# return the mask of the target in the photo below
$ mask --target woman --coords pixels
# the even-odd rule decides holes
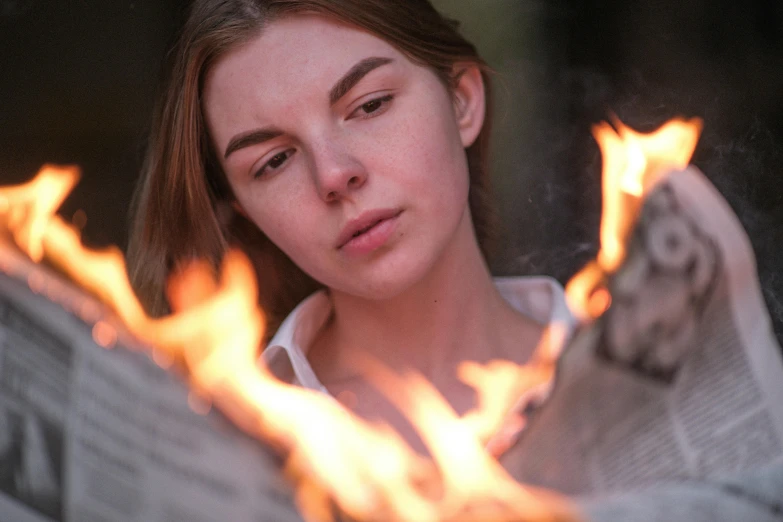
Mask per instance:
[[[153,312],[163,311],[163,281],[169,268],[196,255],[218,259],[226,245],[236,241],[255,254],[262,288],[272,283],[261,304],[272,316],[290,313],[292,303],[317,285],[324,288],[297,307],[271,341],[264,357],[280,376],[345,399],[358,414],[389,419],[416,445],[417,439],[393,407],[363,379],[356,361],[368,354],[394,370],[414,369],[429,379],[460,414],[474,406],[475,392],[456,378],[460,362],[506,359],[523,364],[531,355],[547,322],[568,317],[560,288],[549,279],[516,279],[493,282],[485,257],[489,220],[485,194],[489,118],[489,70],[471,45],[425,1],[318,1],[197,1],[175,52],[168,89],[159,110],[146,164],[130,252],[131,273]],[[287,286],[293,281],[303,282],[304,291]]]
[[[209,257],[216,263],[229,244],[240,244],[255,260],[263,293],[261,303],[271,320],[265,359],[280,378],[335,395],[361,416],[381,418],[395,425],[414,446],[421,443],[395,409],[362,378],[360,362],[369,355],[394,370],[414,370],[426,376],[460,414],[473,406],[476,394],[456,378],[456,366],[467,360],[482,362],[500,358],[522,363],[529,358],[548,322],[569,320],[561,289],[547,278],[493,281],[485,262],[491,221],[486,200],[487,145],[491,116],[488,69],[471,45],[425,0],[196,0],[171,58],[167,88],[158,106],[137,201],[129,255],[131,276],[152,313],[165,313],[164,280],[170,270],[194,257]],[[725,493],[716,481],[686,490],[679,487],[658,490],[645,497],[591,505],[589,513],[603,520],[654,517],[656,505],[668,510],[668,519],[692,519],[694,506],[706,505],[726,513],[755,513],[753,503]]]

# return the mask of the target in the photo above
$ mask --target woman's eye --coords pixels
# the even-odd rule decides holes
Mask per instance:
[[[283,166],[293,153],[293,149],[291,149],[283,152],[279,153],[274,156],[267,162],[254,174],[254,178],[258,178],[269,172],[277,170]]]
[[[371,100],[358,107],[355,112],[355,116],[362,118],[371,117],[375,116],[383,112],[394,97],[393,95],[387,95],[382,97]]]

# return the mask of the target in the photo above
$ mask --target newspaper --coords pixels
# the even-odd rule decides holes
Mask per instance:
[[[200,415],[189,409],[187,386],[154,364],[130,338],[121,338],[109,351],[97,345],[92,335],[93,325],[113,322],[111,317],[101,305],[55,276],[26,262],[5,243],[0,250],[0,345],[0,522],[69,521],[203,522],[228,520],[247,521],[299,521],[288,486],[279,473],[279,463],[263,446],[243,435],[216,412]]]
[[[607,280],[613,305],[597,322],[578,330],[559,362],[555,387],[546,405],[533,413],[523,438],[503,459],[517,480],[600,499],[621,493],[648,490],[651,486],[717,479],[758,469],[783,457],[783,365],[767,311],[762,300],[750,243],[733,212],[700,172],[693,167],[671,174],[647,197],[621,269]],[[777,503],[783,498],[783,480],[777,491]]]
[[[747,506],[720,508],[720,498],[771,499],[772,504],[783,497],[783,480],[775,483],[762,474],[733,482],[723,477],[754,471],[783,457],[783,366],[759,289],[749,242],[728,206],[699,172],[690,169],[670,177],[648,198],[623,267],[608,280],[614,303],[601,319],[577,332],[561,358],[553,391],[546,403],[530,413],[529,424],[518,444],[503,456],[502,462],[518,480],[593,499],[584,512],[596,520],[654,520],[644,506],[699,505],[689,516],[665,516],[660,520],[698,520],[706,501],[732,520],[768,520],[746,516]],[[120,328],[111,349],[100,348],[93,335],[95,324],[113,324],[110,312],[63,280],[28,261],[9,246],[0,244],[0,522],[54,521],[300,521],[277,460],[262,444],[243,435],[217,412],[199,415],[188,406],[188,389],[179,378],[157,367]],[[684,485],[695,479],[710,480],[721,487],[684,497]],[[760,487],[750,492],[736,486],[757,483]],[[629,495],[634,511],[618,495]]]

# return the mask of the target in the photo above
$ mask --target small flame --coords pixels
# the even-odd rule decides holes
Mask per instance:
[[[528,399],[527,394],[537,390],[539,395],[545,396],[554,380],[557,359],[569,333],[569,327],[560,323],[552,323],[544,332],[536,350],[528,363],[521,366],[513,362],[502,360],[490,361],[486,366],[473,362],[463,362],[458,369],[458,375],[461,380],[475,389],[478,395],[478,407],[466,413],[462,418],[462,422],[469,426],[482,442],[493,445],[490,449],[492,454],[499,456],[507,449],[503,436],[505,427],[510,427],[514,436],[522,427],[518,412],[522,406],[521,402]]]
[[[43,236],[55,213],[77,182],[80,175],[77,167],[59,167],[47,164],[32,181],[22,185],[0,189],[0,213],[7,228],[12,234],[15,241],[34,261],[39,262],[43,256]]]
[[[285,472],[295,485],[297,504],[307,521],[331,521],[333,503],[349,516],[361,520],[437,521],[444,520],[574,520],[574,516],[559,497],[522,486],[511,479],[485,448],[524,391],[551,383],[558,353],[553,349],[566,333],[565,328],[551,328],[529,366],[519,367],[510,363],[464,364],[459,376],[479,391],[480,407],[460,418],[430,384],[418,375],[398,376],[376,365],[377,384],[410,417],[433,457],[419,456],[390,426],[361,420],[328,395],[284,384],[272,376],[258,361],[257,352],[265,331],[264,315],[257,305],[257,284],[249,258],[237,250],[227,252],[216,278],[211,265],[198,260],[180,268],[168,281],[167,292],[174,314],[156,320],[147,315],[128,282],[124,257],[116,247],[97,252],[83,247],[78,230],[54,213],[78,180],[78,169],[46,166],[31,183],[0,190],[0,218],[20,248],[36,261],[45,259],[112,308],[130,332],[151,346],[153,360],[164,367],[176,364],[186,367],[192,391],[187,401],[193,410],[205,414],[214,403],[244,431],[265,440],[288,456]],[[117,342],[117,331],[88,306],[76,312],[94,324],[92,333],[96,343],[109,349]],[[33,273],[30,278],[30,288],[47,291]],[[312,430],[313,426],[329,426],[328,430]]]
[[[625,246],[630,232],[635,223],[643,197],[669,172],[684,169],[688,164],[695,150],[703,125],[702,120],[694,118],[690,120],[674,119],[650,134],[638,133],[616,120],[614,127],[605,122],[596,125],[592,131],[601,151],[603,160],[602,188],[603,206],[600,233],[600,249],[596,261],[589,264],[568,283],[566,293],[570,308],[584,320],[596,319],[611,305],[611,295],[601,284],[607,274],[614,272],[626,257]]]
[[[564,515],[555,513],[563,507],[562,501],[547,502],[542,493],[514,481],[486,449],[485,440],[501,426],[497,421],[507,414],[508,408],[477,409],[461,419],[425,378],[415,373],[399,376],[377,364],[372,373],[373,381],[400,410],[406,412],[431,452],[441,476],[440,492],[437,516],[427,520],[552,520]],[[528,369],[504,362],[496,362],[487,368],[471,363],[463,366],[459,371],[463,379],[476,385],[484,406],[493,390],[502,392],[495,399],[502,405],[514,404],[518,396],[512,401],[503,401],[504,396],[536,384],[548,374],[532,367]],[[477,426],[482,427],[482,420],[489,423],[483,433],[484,439],[476,436]],[[489,385],[493,377],[507,377]]]

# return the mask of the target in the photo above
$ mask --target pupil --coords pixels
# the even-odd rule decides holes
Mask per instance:
[[[271,162],[270,160],[270,165],[274,168],[278,167],[284,162],[286,157],[284,153],[281,153],[272,158]]]
[[[365,112],[370,113],[375,112],[379,107],[380,102],[377,100],[369,102],[368,103],[364,105],[364,108]]]

